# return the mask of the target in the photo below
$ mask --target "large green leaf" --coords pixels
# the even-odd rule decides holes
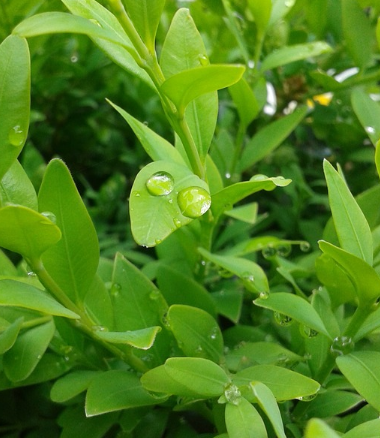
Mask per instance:
[[[265,299],[258,299],[253,302],[260,307],[266,308],[287,316],[301,323],[310,328],[326,335],[327,337],[332,338],[324,325],[322,320],[316,311],[309,302],[299,296],[287,293],[278,293],[269,294]]]
[[[204,94],[224,88],[228,87],[239,81],[244,72],[245,67],[240,65],[219,65],[215,64],[201,67],[197,67],[185,70],[172,76],[163,83],[161,87],[161,91],[166,94],[178,109],[180,114],[183,114],[187,106],[191,101]]]
[[[0,163],[0,181],[15,160],[16,160],[22,149],[25,143],[27,136],[29,124],[30,102],[30,63],[28,46],[25,40],[17,36],[12,35],[5,39],[0,46],[0,154],[1,158]]]
[[[55,223],[46,216],[26,207],[12,205],[0,209],[0,246],[20,254],[29,259],[38,259],[40,256],[61,239],[61,232]]]
[[[124,0],[124,3],[126,10],[141,38],[151,53],[155,54],[155,37],[165,3],[166,0],[141,0],[137,1],[133,0]]]
[[[223,338],[218,324],[213,317],[203,310],[188,306],[180,305],[174,305],[169,308],[167,315],[167,319],[169,326],[175,337],[179,346],[187,356],[202,357],[220,364],[223,354]]]
[[[46,269],[56,282],[67,295],[71,299],[78,303],[82,303],[95,276],[99,260],[99,247],[96,232],[94,226],[83,202],[78,192],[68,169],[61,160],[55,159],[48,164],[38,196],[40,209],[54,214],[57,225],[62,229],[62,238],[60,242],[44,254],[43,261]]]
[[[356,294],[360,305],[367,305],[375,301],[380,294],[380,278],[375,269],[363,260],[325,241],[319,241],[320,249],[342,267],[349,276],[356,289]]]
[[[30,329],[18,337],[13,347],[4,354],[3,363],[5,373],[9,380],[13,382],[18,382],[23,380],[30,376],[45,352],[55,332],[55,326],[53,321],[49,322]]]
[[[318,419],[311,419],[308,423],[305,430],[305,438],[339,438],[340,436],[323,421]]]
[[[95,377],[90,384],[86,397],[85,410],[88,417],[114,411],[143,406],[155,405],[166,400],[166,397],[155,397],[149,394],[142,386],[138,377],[132,373],[120,370],[113,370],[101,374]]]
[[[359,393],[361,395],[377,410],[380,411],[380,400],[379,396],[380,392],[380,369],[379,365],[380,357],[380,352],[374,351],[359,351],[346,355],[337,357],[336,362],[339,368],[343,374]]]
[[[208,60],[205,47],[201,36],[190,14],[188,9],[181,8],[175,14],[165,38],[160,57],[160,65],[166,79],[185,70],[197,67],[203,64],[208,64]],[[218,109],[218,97],[216,91],[200,96],[189,104],[185,113],[185,118],[199,153],[201,160],[204,162],[213,137],[217,119]]]
[[[271,123],[264,127],[255,135],[251,139],[246,145],[240,158],[238,167],[241,172],[246,170],[254,164],[262,159],[280,145],[291,133],[298,125],[306,115],[308,110],[307,107],[301,107],[296,109],[293,113]]]
[[[14,344],[17,338],[21,328],[23,321],[23,317],[21,317],[17,319],[10,325],[1,333],[0,334],[0,353],[1,355],[5,352],[9,350]]]
[[[324,160],[324,169],[329,195],[329,201],[340,244],[343,249],[362,259],[372,266],[373,260],[373,244],[371,231],[367,221],[362,211],[355,200],[342,177],[327,160]]]
[[[267,438],[267,434],[265,425],[260,415],[251,403],[250,403],[244,398],[240,398],[237,404],[229,403],[226,405],[225,416],[226,426],[229,438]]]
[[[358,88],[352,91],[351,100],[352,106],[360,122],[367,134],[374,146],[380,138],[380,108],[379,104],[372,99],[368,94],[359,88]]]
[[[210,208],[211,200],[207,184],[191,172],[189,168],[172,162],[158,161],[146,166],[140,171],[135,180],[132,188],[130,200],[130,209],[132,233],[137,243],[143,246],[151,247],[156,245],[177,229],[189,223],[194,218],[202,216]]]
[[[342,4],[342,22],[344,39],[351,56],[356,64],[360,69],[364,69],[371,61],[372,49],[372,42],[375,36],[370,22],[356,0],[345,0]]]
[[[79,319],[78,315],[63,306],[49,295],[39,289],[27,284],[12,280],[0,280],[0,306],[15,306],[34,310],[51,315],[60,316],[72,319]]]

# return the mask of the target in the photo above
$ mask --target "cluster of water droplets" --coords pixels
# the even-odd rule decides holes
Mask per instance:
[[[292,251],[292,247],[290,243],[285,242],[278,244],[270,244],[265,247],[261,250],[264,258],[269,260],[277,256],[284,257],[288,257]],[[307,241],[303,241],[299,243],[300,250],[303,252],[306,252],[310,250],[310,245]]]

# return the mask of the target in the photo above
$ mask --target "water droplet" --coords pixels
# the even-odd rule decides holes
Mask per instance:
[[[45,211],[47,212],[43,212],[40,214],[44,216],[48,219],[53,223],[56,224],[56,217],[53,212]]]
[[[227,402],[237,405],[240,403],[241,397],[241,393],[239,389],[236,385],[232,384],[230,384],[225,388],[224,395]]]
[[[96,325],[92,327],[92,329],[94,332],[101,331],[107,331],[106,327],[105,327],[101,325]]]
[[[89,19],[89,21],[90,21],[94,24],[100,27],[102,27],[102,26],[98,20],[94,19]]]
[[[42,357],[42,356],[40,353],[38,356],[37,354],[37,358],[39,361]]]
[[[10,130],[8,138],[10,144],[16,147],[19,147],[24,143],[25,139],[25,134],[20,125],[16,125]]]
[[[214,327],[211,331],[209,336],[211,340],[216,340],[218,337],[219,333],[219,329],[218,327]]]
[[[300,249],[301,251],[306,252],[310,250],[310,244],[307,242],[305,241],[300,243]]]
[[[151,353],[149,353],[141,357],[141,360],[146,363],[151,363],[153,361],[154,357]]]
[[[218,274],[223,278],[230,278],[235,275],[230,271],[226,269],[222,268],[220,270],[219,268]]]
[[[227,179],[230,179],[231,177],[231,175],[228,171],[225,175],[226,180]]]
[[[263,174],[257,174],[250,178],[250,181],[263,181],[268,179],[268,176],[267,176]]]
[[[369,134],[374,134],[375,132],[375,128],[370,126],[366,126],[365,129],[366,133]]]
[[[206,261],[205,260],[201,260],[201,262],[200,262],[202,266],[206,266]]]
[[[78,56],[75,54],[73,54],[70,59],[70,60],[72,63],[76,63],[78,60]]]
[[[351,338],[352,337],[342,336],[341,337],[337,337],[334,339],[330,348],[331,353],[335,356],[339,356],[349,354],[352,350],[354,346],[354,344]]]
[[[198,355],[202,355],[203,353],[203,349],[201,345],[198,345],[195,350],[195,354]]]
[[[241,277],[245,282],[252,283],[254,282],[254,277],[250,272],[247,272],[243,273]]]
[[[176,228],[180,228],[181,226],[181,221],[179,219],[175,218],[174,217],[173,221]]]
[[[268,245],[268,246],[262,249],[262,254],[265,259],[270,259],[276,256],[277,252],[275,248],[271,245]]]
[[[247,64],[248,68],[250,69],[254,69],[255,65],[255,62],[253,60],[249,60]]]
[[[209,193],[204,189],[200,187],[190,187],[180,191],[177,198],[178,204],[182,214],[187,217],[192,218],[197,218],[203,215],[210,208],[211,204],[211,197]]]
[[[318,334],[318,332],[316,330],[312,329],[309,327],[305,325],[300,325],[300,330],[301,334],[307,338],[313,338],[317,336]]]
[[[155,239],[155,244],[157,245],[163,242],[162,241],[161,239],[160,239]]]
[[[142,196],[141,195],[140,192],[136,191],[134,191],[133,194],[133,196],[138,197]]]
[[[158,300],[158,299],[160,296],[161,295],[159,290],[155,289],[156,290],[151,291],[149,295],[149,298],[154,301]]]
[[[317,393],[313,394],[305,396],[297,397],[298,400],[305,402],[309,402],[313,400],[317,397]]]
[[[36,273],[32,271],[29,271],[27,274],[27,276],[31,278],[36,277]]]
[[[111,290],[111,294],[113,297],[117,297],[119,294],[122,288],[120,284],[118,283],[112,283]]]
[[[276,247],[277,255],[283,257],[288,257],[291,252],[291,245],[287,244],[283,244]]]
[[[200,63],[202,66],[206,66],[209,65],[209,60],[207,56],[203,54],[200,54],[198,58]]]
[[[261,299],[268,299],[269,297],[269,293],[265,291],[261,291],[263,292],[260,292],[259,297]]]
[[[173,178],[169,173],[165,172],[157,172],[150,177],[146,182],[146,186],[149,193],[154,196],[162,196],[169,195],[172,191],[174,187],[174,182]]]
[[[284,327],[287,326],[291,325],[293,323],[293,319],[292,318],[288,316],[278,312],[274,312],[274,316],[275,320],[279,325]]]

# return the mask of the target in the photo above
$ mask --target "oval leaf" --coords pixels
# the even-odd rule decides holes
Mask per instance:
[[[24,318],[22,317],[17,319],[0,334],[0,352],[1,356],[3,354],[11,348],[14,344],[17,338],[21,328]]]
[[[252,404],[242,397],[236,404],[229,403],[226,405],[225,416],[226,426],[229,438],[267,438],[267,434],[264,422],[259,414]]]
[[[86,371],[79,370],[68,374],[61,378],[57,380],[51,388],[50,397],[53,402],[59,403],[63,403],[71,399],[86,390],[94,378],[102,372],[96,371]]]
[[[161,331],[161,327],[157,327],[159,326],[134,331],[120,332],[116,332],[96,331],[95,334],[101,339],[107,342],[117,344],[125,344],[130,345],[136,348],[146,350],[152,347],[158,332]]]

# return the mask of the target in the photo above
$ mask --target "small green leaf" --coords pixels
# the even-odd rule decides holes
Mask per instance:
[[[255,119],[259,112],[259,106],[257,100],[253,91],[246,80],[242,77],[238,82],[233,85],[229,87],[229,91],[235,104],[236,105],[240,120],[241,123],[245,128]]]
[[[197,394],[203,398],[219,397],[222,394],[227,384],[230,383],[230,379],[222,368],[213,362],[209,360],[201,358],[169,358],[165,363],[165,368],[168,375],[174,380]]]
[[[53,321],[51,321],[42,325],[32,328],[18,336],[17,340],[11,349],[5,353],[3,359],[4,371],[7,377],[13,382],[18,382],[23,380],[30,376],[45,352],[55,332],[55,326]]]
[[[267,434],[264,422],[259,414],[252,404],[248,402],[245,398],[241,397],[237,404],[227,403],[225,414],[225,420],[229,438],[267,438]]]
[[[324,159],[324,170],[329,193],[329,201],[340,244],[343,249],[364,260],[371,266],[373,262],[373,246],[371,230],[363,213],[348,188],[344,180],[328,161]]]
[[[253,261],[242,258],[212,254],[203,248],[199,248],[198,250],[203,257],[224,269],[236,275],[242,279],[245,285],[248,290],[260,293],[261,292],[269,292],[269,287],[267,278],[262,268]]]
[[[268,298],[255,300],[254,303],[260,307],[266,308],[287,316],[299,322],[312,329],[324,334],[331,339],[332,338],[326,329],[319,315],[308,301],[296,295],[281,292],[269,294]]]
[[[28,134],[30,105],[30,59],[28,46],[26,41],[18,36],[11,35],[0,44],[0,82],[1,86],[0,99],[0,154],[1,158],[0,163],[0,181],[16,159],[24,146]]]
[[[339,368],[343,374],[359,393],[361,395],[377,410],[380,411],[380,401],[379,397],[380,391],[380,370],[379,366],[380,356],[380,352],[374,351],[359,351],[343,356],[337,357],[336,361]]]
[[[286,438],[286,437],[280,411],[277,404],[276,400],[273,394],[267,386],[260,382],[252,382],[250,386],[254,394],[257,399],[258,403],[261,408],[265,413],[270,421],[276,434],[278,438]]]
[[[3,354],[11,348],[14,344],[17,338],[21,328],[24,319],[25,318],[21,317],[17,319],[10,325],[1,333],[0,334],[0,352],[1,356]]]
[[[174,305],[170,307],[166,317],[170,328],[174,335],[180,348],[182,349],[186,356],[201,357],[219,363],[223,355],[223,338],[218,324],[213,317],[203,310],[188,306],[180,305]]]
[[[279,366],[271,365],[259,365],[247,368],[237,373],[233,378],[233,383],[238,386],[243,385],[249,385],[251,382],[256,381],[261,382],[267,386],[274,395],[277,401],[288,400],[313,395],[318,391],[320,387],[319,383],[303,375]]]
[[[94,226],[68,169],[60,159],[53,159],[47,167],[38,195],[40,210],[53,213],[57,224],[63,231],[61,241],[44,254],[43,261],[46,269],[63,291],[76,303],[83,301],[95,276],[99,260],[99,248],[97,236]]]
[[[365,422],[355,427],[344,434],[344,438],[358,438],[356,437],[365,438],[374,438],[378,436],[380,436],[380,419],[373,419],[375,420]]]
[[[93,322],[100,326],[101,326],[108,330],[114,330],[114,311],[109,291],[100,277],[96,273],[84,299],[84,307],[86,312]]]
[[[202,216],[208,209],[211,203],[211,198],[209,194],[207,184],[191,172],[189,168],[172,162],[159,161],[149,164],[142,169],[137,176],[132,188],[130,200],[130,207],[132,234],[139,245],[151,247],[158,244],[177,229],[191,222],[193,218]]]
[[[18,253],[29,259],[38,259],[40,256],[61,239],[61,230],[49,218],[26,207],[12,205],[0,209],[0,245],[4,248]]]
[[[337,262],[347,273],[355,287],[358,301],[360,305],[364,306],[375,301],[380,294],[380,278],[375,269],[363,260],[325,241],[319,241],[319,245],[321,250]]]
[[[286,16],[286,15],[294,5],[296,2],[296,0],[273,0],[272,3],[272,9],[269,24],[270,27],[282,18]]]
[[[308,110],[306,106],[304,106],[296,109],[293,113],[271,123],[260,130],[246,145],[240,158],[238,167],[241,172],[246,170],[266,156],[281,144],[291,133],[303,119],[306,115]]]
[[[85,405],[86,415],[89,417],[115,411],[143,406],[155,405],[166,400],[165,396],[162,398],[154,397],[147,392],[142,386],[138,377],[134,374],[120,370],[112,370],[101,374],[95,377],[90,384],[87,392]]]
[[[375,147],[377,142],[380,138],[380,108],[379,104],[372,99],[369,95],[362,90],[357,88],[353,90],[351,97],[352,106],[362,126]]]
[[[0,306],[15,306],[34,310],[51,315],[60,316],[72,319],[78,319],[79,316],[64,307],[49,295],[39,289],[27,284],[12,280],[0,280]]]
[[[327,418],[338,415],[355,408],[358,404],[363,402],[363,398],[357,394],[348,391],[330,390],[318,395],[315,399],[310,402],[307,413],[309,417]]]
[[[305,438],[339,438],[340,436],[332,429],[325,423],[321,420],[317,419],[311,419],[308,423],[305,430]]]
[[[86,390],[95,377],[102,373],[98,371],[79,370],[70,373],[59,379],[55,382],[51,389],[50,397],[53,402],[59,403],[63,403],[71,399]]]
[[[157,333],[161,331],[161,327],[157,326],[144,329],[132,331],[120,332],[115,332],[99,331],[101,330],[95,332],[96,336],[105,341],[110,343],[119,344],[126,344],[136,348],[146,350],[152,347],[156,337]]]
[[[257,35],[261,38],[265,33],[271,16],[272,6],[272,0],[263,0],[260,2],[253,0],[248,0],[248,7],[254,18],[257,30]]]
[[[209,66],[197,67],[180,72],[166,80],[161,87],[161,91],[167,95],[172,102],[176,105],[179,110],[180,114],[184,114],[185,109],[191,101],[204,94],[224,88],[228,87],[239,81],[244,72],[245,67],[240,65],[207,65]]]

